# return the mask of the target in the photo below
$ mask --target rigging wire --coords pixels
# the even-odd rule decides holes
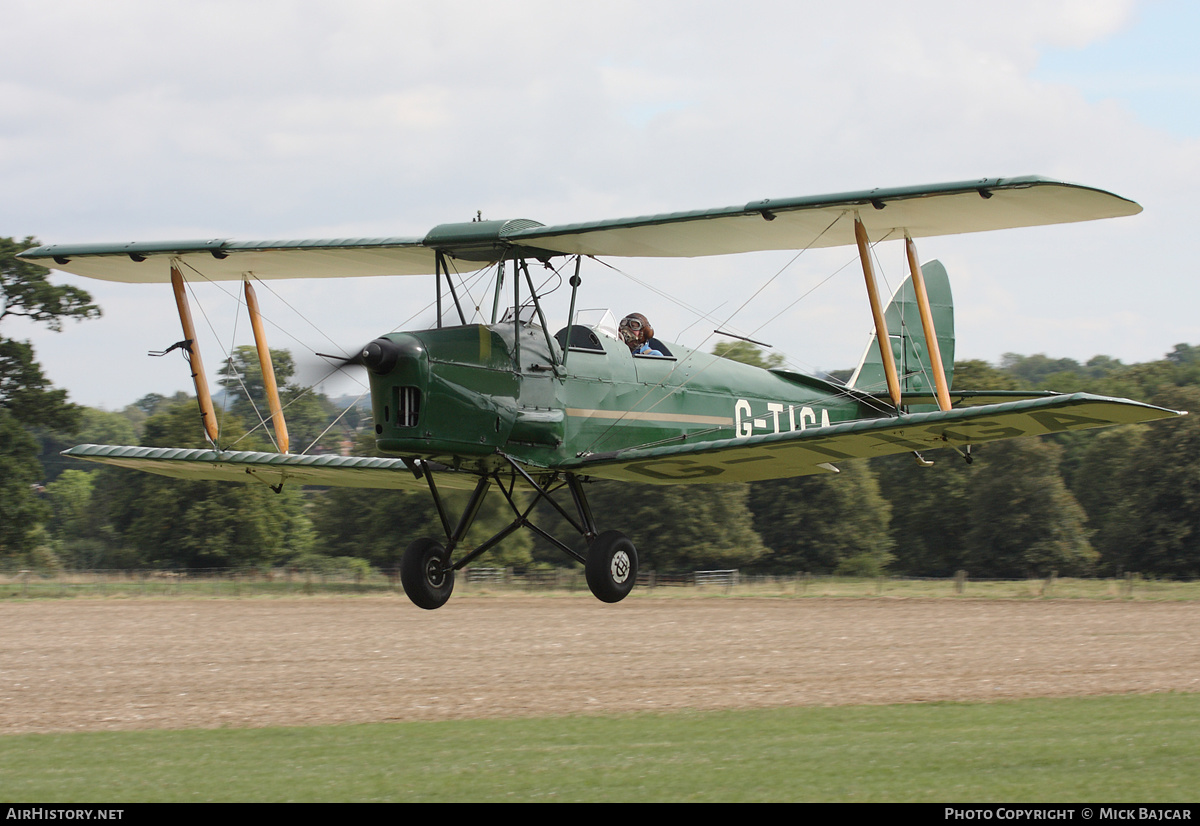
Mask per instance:
[[[324,435],[370,392],[370,387],[348,370],[346,365],[340,364],[332,367],[313,383],[301,388],[291,388],[298,391],[281,406],[285,412],[307,396],[316,394],[316,388],[336,374],[341,373],[351,379],[362,391],[348,407],[309,445],[299,455],[305,455],[316,446]],[[278,451],[278,445],[272,432],[241,376],[234,367],[234,343],[224,350],[226,382],[236,380],[259,421],[226,447],[233,447],[262,428]],[[250,272],[249,275],[318,334],[338,350],[345,350],[332,337],[267,283]],[[232,339],[236,342],[241,307],[244,303],[239,292],[230,290],[188,262],[181,262],[191,272],[235,301],[238,307],[234,317]],[[459,283],[473,303],[474,299],[470,291],[495,265],[488,265],[465,275],[455,270]],[[221,338],[196,293],[192,282],[185,280],[189,291],[200,310],[214,339],[219,342]],[[263,315],[272,327],[307,351],[314,349],[285,326]],[[406,326],[433,307],[436,302],[431,301],[392,328],[391,333]],[[227,391],[222,402],[222,412],[217,426],[223,425],[231,401]]]
[[[226,364],[225,373],[235,378],[259,420],[258,424],[251,427],[227,447],[235,446],[262,427],[277,450],[278,445],[261,412],[241,377],[234,368],[233,344],[223,353]],[[239,311],[234,313],[233,330],[233,339],[236,340],[238,323],[242,302],[239,292],[231,292],[189,263],[188,269],[235,301]],[[314,388],[339,371],[340,367],[329,371],[315,383],[306,387],[281,406],[284,411],[309,394],[316,392]],[[330,342],[338,346],[328,335],[280,296],[260,279],[254,278]],[[191,282],[185,281],[214,338],[220,342],[220,336],[196,294]],[[274,327],[308,350],[307,345],[284,327],[271,319],[267,319]],[[228,412],[229,396],[227,391],[223,400],[222,415],[219,426]],[[370,391],[368,386],[355,403]],[[365,387],[358,379],[351,377],[361,387]],[[305,454],[314,445],[310,445],[301,455]]]
[[[251,394],[240,376],[233,367],[233,345],[223,352],[226,365],[226,374],[234,376],[259,420],[258,424],[252,426],[227,447],[235,446],[260,429],[264,429],[277,451],[278,444]],[[239,311],[234,313],[233,328],[233,339],[236,340],[238,321],[243,300],[237,291],[231,292],[218,282],[210,278],[191,264],[187,264],[188,268],[237,303]],[[327,373],[316,383],[306,388],[282,405],[284,411],[310,393],[314,392],[314,388],[337,372],[337,368]],[[215,340],[220,341],[220,337],[197,295],[191,282],[185,281]],[[307,348],[306,344],[281,325],[267,318],[272,325],[293,340]],[[222,415],[219,421],[219,433],[228,412],[229,395],[226,391],[222,404]],[[282,302],[295,312],[319,333],[336,345],[328,336],[287,302]],[[264,284],[271,293],[282,300],[280,296],[260,279],[255,278],[260,284]],[[361,381],[354,379],[362,388]]]
[[[702,320],[717,321],[718,328],[731,327],[731,321],[798,260],[847,213],[841,213],[805,247],[800,250],[738,306],[722,320],[715,313],[725,302],[710,311],[706,312],[623,270],[593,256],[589,257],[643,287],[694,314],[697,318],[687,329]],[[477,317],[482,317],[482,307],[476,302],[472,291],[486,275],[494,270],[497,277],[499,273],[498,263],[476,270],[472,276],[458,271],[456,267],[447,273],[447,277],[455,276],[459,284],[473,308],[472,320]],[[235,369],[232,354],[234,347],[232,343],[226,353],[227,382],[236,379],[260,422],[232,444],[236,444],[261,427],[267,430],[268,436],[274,441],[266,420],[251,397],[242,377]],[[553,271],[533,291],[527,302],[538,301],[562,287],[561,265],[555,268],[547,267]],[[812,287],[769,319],[752,330],[750,334],[755,334],[833,278],[853,262],[853,258]],[[255,278],[281,302],[325,339],[336,346],[336,342],[316,324],[262,280]],[[337,365],[315,383],[307,387],[287,402],[284,408],[290,407],[331,376],[345,369],[345,365]],[[668,373],[655,385],[647,389],[633,406],[635,408],[656,389],[661,389],[679,367],[688,360],[689,356],[676,362]],[[350,408],[345,408],[304,451],[311,450],[328,431],[345,416]],[[431,308],[435,302],[430,302],[408,318],[393,327],[393,332],[407,325],[414,319]],[[240,309],[242,299],[233,295],[188,263],[188,268],[235,299]],[[595,439],[585,452],[589,452],[625,417],[623,416],[611,424]],[[306,344],[281,325],[271,320],[272,325],[297,343],[309,349]],[[673,393],[685,386],[715,362],[709,362],[686,379]],[[222,419],[227,415],[230,395],[226,393],[223,400]],[[211,320],[201,307],[201,311],[214,336],[216,332]],[[712,338],[713,333],[706,335],[694,352],[700,352],[700,348]],[[550,281],[557,278],[558,283],[546,293],[542,292]],[[355,406],[370,392],[369,386],[354,401]],[[647,410],[652,410],[668,398],[670,393],[651,405]],[[888,234],[872,243],[871,248],[874,255],[876,245],[892,234]],[[880,265],[879,269],[890,291],[885,269]],[[237,321],[235,316],[233,335],[235,342],[237,334]],[[847,387],[840,395],[853,395]],[[902,318],[901,325],[907,330],[907,320]],[[189,288],[195,297],[195,291],[189,282]],[[925,372],[925,365],[921,361],[921,372]],[[355,377],[354,381],[362,387],[362,383]]]
[[[718,327],[722,329],[729,325],[733,318],[752,300],[810,249],[845,216],[844,212],[838,214],[827,226],[758,289],[727,317]],[[595,438],[582,453],[589,453],[598,444],[639,405],[655,391],[661,388],[690,357],[689,356],[676,362],[663,378],[644,392],[629,409],[616,419]],[[713,360],[697,370],[669,393],[665,395],[645,410],[636,412],[649,412],[683,388],[717,362]],[[710,332],[692,352],[699,352],[712,336]],[[660,291],[651,287],[658,294],[665,295]],[[611,267],[615,271],[625,274],[617,268]],[[664,296],[671,300],[676,301],[671,296]]]

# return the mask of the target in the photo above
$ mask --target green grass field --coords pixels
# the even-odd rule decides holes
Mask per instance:
[[[642,715],[383,724],[310,728],[241,729],[0,736],[0,797],[4,802],[105,803],[221,801],[681,801],[1164,802],[1195,802],[1200,782],[1200,694],[1156,694],[1076,699],[1048,699],[986,704],[922,704]]]

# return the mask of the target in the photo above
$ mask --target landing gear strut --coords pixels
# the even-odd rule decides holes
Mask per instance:
[[[565,473],[565,480],[557,484],[543,485],[533,478],[515,461],[505,456],[511,470],[506,483],[499,471],[480,479],[457,524],[453,529],[431,473],[424,463],[413,461],[413,468],[426,479],[446,536],[445,545],[431,538],[419,538],[405,549],[400,566],[401,581],[410,600],[419,607],[432,610],[444,605],[452,593],[455,573],[492,548],[519,528],[528,528],[583,565],[590,591],[602,602],[615,603],[625,598],[636,584],[638,565],[636,548],[628,537],[617,531],[598,533],[581,482],[574,474]],[[456,562],[452,558],[454,551],[465,537],[493,483],[497,485],[516,517],[508,526]],[[539,501],[546,501],[588,541],[588,553],[584,556],[530,521],[529,516]],[[518,481],[523,480],[536,492],[533,502],[521,509],[512,497]],[[564,485],[569,489],[576,513],[573,517],[549,495]]]

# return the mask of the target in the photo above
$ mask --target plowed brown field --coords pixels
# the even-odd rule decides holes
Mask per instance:
[[[13,601],[0,604],[0,733],[204,727],[236,727],[840,704],[948,701],[1200,690],[1200,604],[1064,601],[651,598],[636,595],[618,605],[604,605],[585,595],[553,597],[456,597],[443,609],[427,613],[396,597]]]

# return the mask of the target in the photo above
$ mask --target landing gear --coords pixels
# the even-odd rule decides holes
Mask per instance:
[[[586,580],[594,596],[605,603],[616,603],[625,598],[633,588],[637,578],[637,552],[631,540],[619,531],[611,530],[599,535],[590,543],[585,567]]]
[[[414,604],[423,609],[432,610],[444,605],[452,593],[454,582],[454,570],[449,567],[449,554],[441,544],[431,538],[423,538],[415,541],[408,546],[403,555],[400,568],[401,580],[406,593]]]
[[[430,538],[416,539],[404,552],[400,566],[400,576],[406,593],[414,604],[429,611],[446,604],[452,592],[455,572],[466,566],[520,528],[527,528],[583,565],[590,590],[601,602],[614,603],[625,598],[637,582],[637,553],[629,538],[617,531],[598,532],[580,479],[569,473],[535,479],[515,460],[500,454],[508,465],[507,471],[501,467],[481,476],[457,524],[453,527],[427,462],[418,459],[406,460],[415,475],[426,480],[446,536],[445,544]],[[515,517],[509,525],[462,557],[454,559],[455,551],[464,540],[489,490],[494,483],[507,501]],[[548,504],[589,542],[586,557],[529,520],[534,509],[541,502]],[[550,494],[564,487],[569,491],[576,513],[567,512]],[[533,498],[519,503],[513,496],[519,482],[534,492]]]

